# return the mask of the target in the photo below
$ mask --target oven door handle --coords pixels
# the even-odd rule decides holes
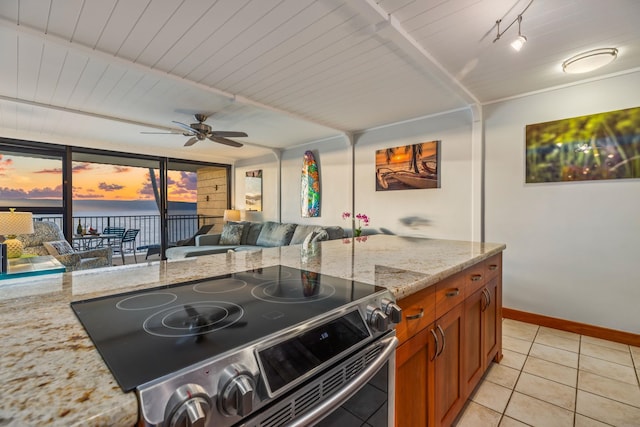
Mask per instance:
[[[384,365],[388,361],[398,345],[398,340],[395,336],[391,336],[380,341],[385,344],[383,349],[374,362],[373,362],[343,388],[307,413],[287,424],[287,427],[302,427],[314,424],[339,407],[368,382]]]

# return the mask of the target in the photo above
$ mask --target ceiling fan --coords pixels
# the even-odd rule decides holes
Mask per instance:
[[[241,147],[244,145],[238,142],[228,139],[230,137],[245,137],[249,136],[245,132],[227,131],[213,131],[210,125],[204,123],[208,117],[204,114],[195,114],[194,116],[197,122],[189,125],[175,121],[171,121],[184,130],[183,135],[192,137],[183,146],[190,146],[199,141],[202,141],[206,139],[219,143],[234,147]],[[144,134],[178,134],[175,132],[140,132]]]

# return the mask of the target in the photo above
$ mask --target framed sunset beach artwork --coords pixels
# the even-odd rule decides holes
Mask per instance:
[[[376,191],[440,188],[440,140],[378,150],[376,152]]]

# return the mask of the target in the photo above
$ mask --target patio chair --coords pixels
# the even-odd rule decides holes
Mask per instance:
[[[114,252],[120,252],[122,259],[123,266],[125,264],[125,260],[124,253],[126,245],[133,253],[135,262],[137,263],[135,241],[140,230],[141,229],[127,229],[120,240],[118,246],[114,246]]]
[[[105,227],[102,232],[103,235],[113,235],[118,237],[108,240],[108,246],[120,247],[120,242],[125,232],[125,227]],[[104,240],[101,239],[99,248],[103,246]]]
[[[214,226],[214,224],[207,224],[202,226],[201,226],[197,232],[194,235],[187,239],[180,240],[176,242],[176,246],[195,246],[195,240],[197,236],[209,233],[209,232]]]

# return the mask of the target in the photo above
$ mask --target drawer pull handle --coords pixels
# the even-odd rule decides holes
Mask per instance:
[[[440,350],[438,352],[436,356],[440,356],[444,350],[446,345],[446,341],[445,334],[443,330],[440,325],[437,325],[437,329],[440,333],[442,338],[442,346]]]
[[[478,281],[482,280],[482,275],[480,274],[475,274],[471,276],[471,281]]]
[[[419,313],[418,313],[414,315],[408,315],[406,316],[406,320],[416,320],[422,318],[424,315],[424,310],[425,309],[421,308]]]
[[[484,306],[481,307],[481,312],[484,312],[489,307],[490,303],[490,296],[488,296],[488,292],[486,288],[483,288],[482,291],[483,298],[485,303]]]
[[[434,339],[435,347],[433,357],[429,360],[434,361],[438,354],[439,341],[437,336],[434,330],[432,328],[430,331]]]
[[[445,293],[446,297],[453,297],[458,296],[460,292],[458,288],[451,290]]]
[[[498,267],[498,265],[496,264],[492,264],[488,266],[489,270],[493,271],[497,269]]]

